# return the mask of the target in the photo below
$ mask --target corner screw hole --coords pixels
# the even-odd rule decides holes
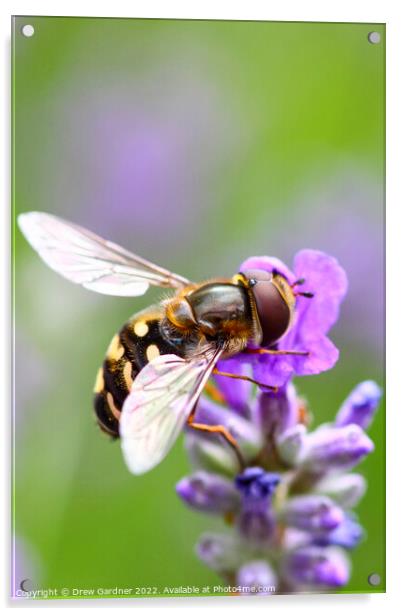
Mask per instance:
[[[373,31],[368,34],[368,41],[372,44],[379,44],[381,41],[381,36],[379,32]]]
[[[368,581],[371,586],[379,586],[381,579],[380,575],[376,573],[373,573],[368,576]]]
[[[32,37],[34,35],[35,31],[34,27],[30,24],[25,24],[22,28],[21,30],[23,35],[28,38]]]

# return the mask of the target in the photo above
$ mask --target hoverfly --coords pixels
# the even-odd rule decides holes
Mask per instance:
[[[292,326],[297,294],[311,297],[310,293],[296,293],[294,288],[300,281],[290,284],[280,273],[257,270],[240,272],[229,279],[219,278],[200,283],[193,283],[181,276],[164,269],[81,227],[46,213],[30,212],[18,216],[19,226],[28,241],[48,266],[69,280],[95,292],[116,296],[141,296],[151,285],[175,290],[174,296],[132,316],[112,340],[96,379],[94,391],[94,408],[98,424],[103,431],[114,437],[121,437],[123,454],[131,473],[141,474],[156,466],[167,454],[186,423],[194,429],[220,434],[234,450],[242,467],[245,463],[236,440],[224,426],[200,424],[194,420],[197,402],[212,373],[248,380],[271,389],[269,385],[258,383],[250,377],[219,372],[216,368],[218,360],[243,352],[281,354],[308,354],[300,351],[279,351],[271,348]]]

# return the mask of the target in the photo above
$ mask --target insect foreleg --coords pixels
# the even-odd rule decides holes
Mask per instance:
[[[254,349],[252,348],[247,348],[242,351],[242,353],[253,354],[259,354],[282,355],[288,355],[309,356],[309,351],[286,350],[279,350],[259,348]]]

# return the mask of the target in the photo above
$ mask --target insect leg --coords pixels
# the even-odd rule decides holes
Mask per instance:
[[[262,383],[248,376],[244,375],[239,375],[231,373],[225,372],[223,372],[217,369],[213,369],[213,374],[220,376],[242,380],[244,380],[252,383],[260,387],[272,390],[272,391],[277,392],[278,388],[264,383]]]
[[[224,437],[226,441],[229,445],[234,451],[238,460],[241,470],[245,470],[246,465],[244,458],[241,452],[238,444],[236,440],[230,433],[223,425],[211,425],[199,423],[195,423],[193,420],[194,418],[195,410],[189,417],[187,421],[188,425],[192,428],[202,431],[219,434]]]
[[[210,398],[216,402],[220,403],[224,403],[225,399],[223,395],[219,390],[216,385],[215,386],[212,382],[208,381],[205,386],[204,391],[206,394],[210,396]]]
[[[242,353],[253,354],[259,354],[282,355],[289,355],[308,356],[310,352],[306,351],[286,350],[278,350],[258,348],[257,349],[247,348],[242,351]]]

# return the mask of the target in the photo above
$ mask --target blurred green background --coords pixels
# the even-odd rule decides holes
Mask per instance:
[[[330,420],[352,387],[367,377],[383,383],[383,342],[384,248],[383,244],[385,27],[377,24],[276,23],[32,17],[16,17],[13,37],[14,211],[44,210],[66,217],[192,279],[233,274],[245,257],[255,254],[274,254],[290,264],[294,253],[304,247],[323,249],[337,256],[349,275],[350,289],[340,319],[331,336],[342,353],[332,372],[298,380],[300,391],[308,397],[316,422]],[[158,294],[153,291],[145,298],[121,299],[97,295],[68,283],[43,265],[16,228],[15,237],[16,388],[15,401],[15,480],[16,584],[28,577],[32,587],[115,587],[216,584],[220,580],[196,559],[193,546],[202,530],[220,528],[220,522],[188,510],[175,495],[174,485],[189,469],[181,438],[164,464],[143,477],[132,477],[125,468],[119,446],[97,430],[92,412],[92,385],[112,335],[132,313],[150,303]],[[353,574],[347,591],[384,590],[385,566],[384,434],[385,410],[382,406],[369,433],[377,449],[361,467],[370,487],[357,512],[368,536],[353,554]],[[376,590],[368,587],[367,576],[379,572],[382,582]],[[34,37],[25,39],[20,29],[27,22],[35,27]],[[374,30],[381,33],[381,44],[369,44],[367,34]]]

